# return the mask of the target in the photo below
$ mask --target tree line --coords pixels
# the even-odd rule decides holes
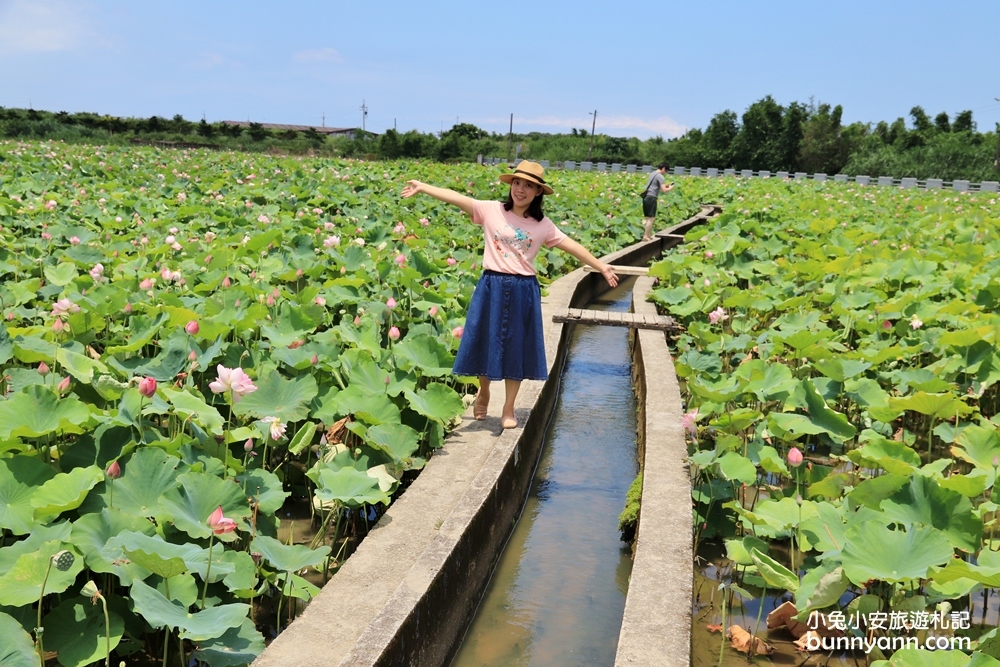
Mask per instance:
[[[768,95],[750,105],[741,116],[729,109],[715,115],[704,129],[694,128],[676,139],[615,137],[574,128],[568,133],[491,133],[465,122],[439,133],[399,132],[392,128],[380,134],[356,131],[354,137],[326,136],[314,131],[274,130],[252,122],[248,127],[186,120],[182,117],[123,118],[93,113],[74,113],[0,108],[0,136],[14,138],[41,138],[94,143],[172,143],[213,148],[380,159],[427,159],[448,162],[476,160],[479,156],[620,163],[655,164],[665,161],[672,165],[833,174],[981,180],[998,180],[999,132],[979,132],[971,111],[941,112],[932,118],[920,105],[892,122],[843,124],[841,105],[792,102],[785,107]]]

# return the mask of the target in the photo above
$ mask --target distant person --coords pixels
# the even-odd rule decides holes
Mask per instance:
[[[401,192],[404,199],[422,193],[459,208],[471,217],[472,223],[482,227],[485,243],[482,274],[473,293],[453,370],[455,375],[478,376],[480,384],[473,411],[476,420],[486,419],[492,381],[504,381],[506,395],[501,417],[502,429],[515,428],[514,402],[523,379],[544,380],[548,377],[544,345],[539,287],[533,262],[542,245],[559,248],[600,272],[611,287],[617,286],[618,279],[612,267],[597,259],[583,246],[566,235],[542,211],[543,196],[554,192],[545,179],[543,166],[535,162],[521,161],[511,173],[501,174],[500,181],[511,185],[506,201],[481,201],[452,190],[410,180]]]
[[[651,174],[643,192],[642,204],[644,220],[644,234],[641,241],[652,241],[652,227],[656,216],[659,193],[668,192],[673,189],[674,183],[665,184],[665,175],[670,166],[666,162],[662,162]]]

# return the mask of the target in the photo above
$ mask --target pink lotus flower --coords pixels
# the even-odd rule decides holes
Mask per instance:
[[[239,402],[243,395],[251,393],[257,390],[251,379],[246,375],[242,368],[238,367],[233,369],[226,368],[220,364],[217,367],[218,375],[218,379],[209,384],[209,388],[215,393],[232,392],[234,402]]]
[[[405,255],[399,254],[395,259],[396,264],[401,267],[405,264],[406,260],[406,259]]]
[[[265,224],[270,223],[270,218],[266,215],[262,214],[257,217],[258,222],[265,223]]]
[[[711,284],[710,280],[706,278],[703,282],[704,282],[704,286],[710,286]]]
[[[458,326],[453,329],[451,333],[456,338],[461,339],[464,333],[464,326]]]
[[[153,377],[146,376],[138,383],[138,390],[140,394],[146,397],[151,397],[156,394],[157,382]]]
[[[787,463],[793,467],[797,467],[802,464],[803,460],[803,455],[801,451],[796,447],[792,447],[789,451],[787,457]]]
[[[42,239],[47,241],[52,239],[52,237],[50,233],[46,232],[42,232],[41,237]]]
[[[711,324],[716,324],[729,318],[725,310],[720,306],[715,310],[709,313],[709,319]]]
[[[884,330],[890,330],[892,327],[892,322],[889,320],[884,320],[881,325]]]
[[[386,303],[386,306],[391,310],[395,309],[397,305],[396,301],[393,297],[389,297],[389,298]]]
[[[106,470],[106,474],[109,478],[114,479],[118,479],[121,474],[121,469],[117,459],[110,464]]]
[[[457,264],[457,260],[453,257],[449,257],[446,261],[449,266],[453,266]]]
[[[714,253],[711,251],[706,251],[704,254],[707,259],[711,259],[714,257]]]
[[[52,312],[54,316],[62,316],[68,314],[76,313],[80,311],[80,307],[76,304],[67,298],[64,298],[59,300],[53,305]]]
[[[404,225],[400,222],[395,225],[395,226],[393,230],[394,233],[399,234],[405,233],[406,230]]]
[[[314,300],[315,304],[322,307],[326,305],[326,301],[324,297],[320,296],[317,296]]]
[[[393,326],[389,329],[388,336],[389,338],[394,341],[399,339],[400,335],[400,332],[397,326]]]
[[[152,278],[146,278],[140,282],[139,286],[141,290],[146,291],[152,288],[155,282]]]
[[[698,409],[696,408],[682,415],[681,426],[693,436],[697,434],[697,430],[696,423],[698,415]]]
[[[286,424],[282,423],[278,417],[270,416],[262,419],[262,423],[269,424],[269,433],[271,438],[276,441],[283,439],[287,428]]]
[[[911,328],[915,330],[920,328],[924,324],[921,320],[914,315],[910,322]]]
[[[90,275],[95,282],[99,281],[103,275],[105,269],[101,263],[97,263],[89,271]]]
[[[215,535],[219,535],[231,532],[238,527],[235,521],[224,516],[221,505],[209,516],[207,523],[208,527],[212,530]]]
[[[169,245],[175,243],[177,238],[173,235],[168,235],[164,240],[165,243]]]
[[[68,329],[68,325],[65,325],[61,319],[56,319],[52,325],[52,330],[57,333],[61,333],[64,329]]]
[[[429,220],[426,218],[421,218],[419,221],[420,224],[425,227],[429,226]]]
[[[198,320],[193,320],[188,322],[185,326],[185,331],[191,335],[195,335],[199,333],[200,327]]]
[[[37,369],[38,373],[44,376],[50,372],[49,366],[43,361],[39,365]]]
[[[54,200],[50,200],[45,203],[45,209],[48,210],[54,210],[57,206],[57,202]]]
[[[81,242],[80,238],[76,236],[71,236],[70,241],[71,245],[79,245]]]
[[[430,316],[433,317],[437,316],[438,312],[438,310],[437,306],[432,306],[429,311]]]

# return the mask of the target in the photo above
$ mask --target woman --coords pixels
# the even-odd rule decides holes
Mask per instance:
[[[612,268],[594,257],[587,249],[564,234],[543,212],[543,196],[554,192],[544,178],[544,167],[534,162],[522,161],[513,173],[500,175],[500,180],[511,185],[506,202],[477,200],[449,189],[410,180],[401,193],[406,198],[422,193],[458,207],[471,216],[473,223],[483,227],[485,242],[483,262],[484,271],[474,291],[453,372],[457,375],[477,375],[481,383],[472,412],[477,420],[486,419],[491,381],[504,380],[506,394],[501,416],[502,428],[515,428],[514,403],[523,379],[543,380],[547,378],[539,288],[535,274],[534,261],[542,245],[559,248],[600,272],[613,288],[619,281]]]

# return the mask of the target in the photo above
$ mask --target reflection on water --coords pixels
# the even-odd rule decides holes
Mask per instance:
[[[613,665],[632,563],[627,546],[620,542],[617,521],[629,485],[636,475],[636,404],[631,382],[626,328],[577,325],[571,339],[559,395],[548,431],[539,467],[522,515],[499,562],[479,610],[452,667]],[[631,284],[617,288],[588,307],[616,311],[628,311]]]

